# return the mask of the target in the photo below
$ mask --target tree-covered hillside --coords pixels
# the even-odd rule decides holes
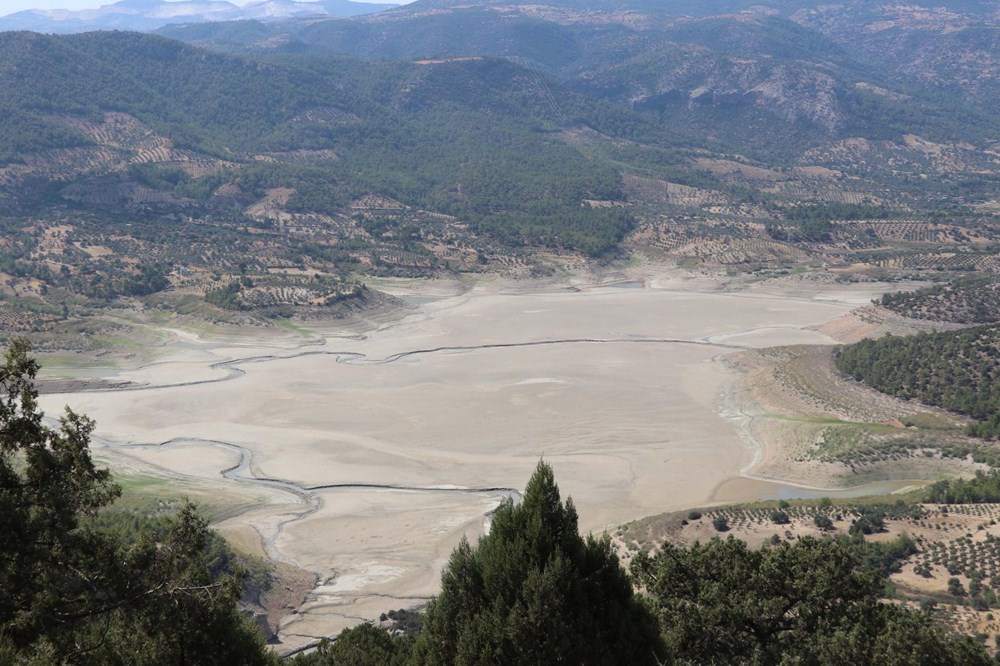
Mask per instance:
[[[976,436],[994,438],[1000,436],[1000,327],[993,325],[940,333],[923,333],[906,337],[888,336],[877,340],[867,339],[840,349],[836,353],[836,365],[842,372],[883,392],[906,399],[915,399],[925,403],[965,414],[976,420],[968,426],[969,433]]]
[[[885,294],[876,303],[906,317],[934,321],[967,324],[986,324],[1000,321],[1000,281],[991,277],[964,277],[948,283],[935,285],[912,291],[903,291]]]
[[[222,56],[159,37],[129,33],[95,33],[62,37],[10,32],[0,36],[0,124],[0,159],[15,164],[34,152],[94,144],[94,137],[75,131],[67,118],[99,121],[103,112],[129,113],[169,139],[174,147],[248,167],[237,180],[248,190],[261,194],[270,187],[294,187],[298,193],[290,204],[296,209],[332,214],[341,211],[352,198],[374,192],[411,205],[459,217],[478,232],[515,244],[542,244],[600,254],[616,246],[633,222],[622,209],[599,209],[586,205],[585,200],[621,200],[620,174],[609,164],[593,161],[551,133],[585,120],[598,107],[570,94],[555,95],[545,77],[508,62],[484,59],[434,63],[367,63],[339,58],[287,59],[279,64]],[[259,153],[332,150],[332,157],[303,168],[254,160]]]
[[[964,2],[953,14],[856,1],[834,10],[813,2],[565,2],[526,3],[515,0],[463,3],[430,0],[367,19],[171,26],[162,33],[195,44],[245,53],[346,53],[365,58],[409,59],[476,56],[506,57],[553,75],[569,87],[647,114],[693,140],[713,139],[732,149],[785,161],[820,143],[850,137],[897,140],[906,132],[940,140],[987,141],[997,133],[997,120],[990,111],[999,97],[989,53],[998,29],[986,6]]]
[[[515,275],[552,273],[570,254],[607,261],[633,253],[724,271],[787,270],[803,262],[879,274],[936,271],[999,271],[995,193],[1000,180],[989,144],[999,128],[990,100],[989,60],[978,70],[969,48],[987,53],[994,20],[967,2],[950,14],[904,6],[855,7],[858,13],[773,1],[774,12],[733,3],[637,3],[634,12],[609,11],[606,3],[521,4],[511,2],[417,4],[364,19],[191,24],[166,31],[202,48],[156,36],[120,32],[51,36],[21,32],[0,34],[0,228],[0,264],[11,277],[0,311],[22,330],[58,329],[81,306],[155,297],[165,291],[223,294],[246,276],[269,289],[269,314],[289,316],[309,290],[269,274],[292,269],[345,284],[368,273],[421,277],[451,271],[499,271]],[[891,61],[852,46],[850,33],[866,34],[891,21]],[[909,58],[926,50],[921,34],[944,48],[933,57]],[[940,82],[947,73],[963,91],[953,95]],[[968,31],[977,37],[960,47],[955,36]]]

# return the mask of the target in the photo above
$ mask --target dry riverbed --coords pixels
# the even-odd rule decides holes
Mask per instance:
[[[366,325],[309,321],[300,334],[256,339],[247,336],[193,335],[164,328],[165,344],[155,365],[118,370],[50,369],[66,383],[80,376],[115,383],[43,396],[43,407],[54,414],[66,403],[98,421],[97,454],[115,468],[139,467],[170,481],[246,498],[244,508],[223,517],[218,526],[246,542],[251,528],[269,558],[315,573],[318,583],[301,607],[283,619],[278,634],[284,650],[293,649],[392,608],[417,605],[436,592],[442,566],[463,535],[473,540],[487,528],[489,512],[505,497],[515,496],[541,456],[554,466],[561,489],[576,501],[584,530],[598,531],[643,516],[713,502],[796,494],[795,479],[750,480],[762,450],[731,411],[734,382],[746,372],[733,365],[734,354],[783,345],[832,345],[838,340],[823,329],[888,288],[884,285],[796,284],[794,290],[755,288],[727,291],[709,280],[683,280],[667,275],[609,285],[577,280],[559,284],[488,281],[467,288],[459,283],[390,281],[375,285],[411,303],[405,316]],[[808,485],[823,485],[828,479],[810,477]]]

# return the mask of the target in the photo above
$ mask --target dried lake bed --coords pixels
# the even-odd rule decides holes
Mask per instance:
[[[287,650],[394,608],[416,605],[436,591],[442,566],[463,534],[473,541],[486,527],[490,510],[525,483],[540,457],[553,464],[562,492],[574,497],[584,530],[598,530],[643,516],[714,501],[795,495],[795,486],[745,478],[757,452],[721,407],[732,373],[720,360],[736,350],[792,344],[829,344],[834,341],[814,327],[844,315],[887,288],[878,284],[806,288],[793,293],[747,290],[731,293],[666,280],[629,287],[488,282],[464,291],[433,283],[402,282],[379,285],[413,304],[405,316],[370,328],[309,321],[306,337],[200,336],[164,328],[167,343],[157,363],[138,368],[100,371],[117,382],[134,381],[130,389],[43,395],[43,408],[55,415],[65,403],[97,420],[96,454],[110,465],[178,482],[193,481],[245,499],[248,507],[221,521],[220,528],[245,535],[251,528],[267,556],[313,571],[320,581],[301,608],[283,621],[279,635]]]

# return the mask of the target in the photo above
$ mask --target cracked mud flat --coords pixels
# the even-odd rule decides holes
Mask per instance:
[[[132,382],[118,388],[43,396],[42,405],[52,415],[65,403],[97,420],[99,440],[94,443],[103,459],[139,462],[170,478],[201,480],[254,495],[255,501],[219,526],[248,525],[258,533],[269,557],[314,571],[320,581],[301,608],[282,622],[279,633],[285,652],[390,609],[417,605],[436,592],[441,568],[463,535],[474,541],[487,528],[490,511],[524,484],[541,456],[554,466],[562,491],[574,497],[585,530],[598,530],[646,515],[706,503],[719,486],[738,478],[755,456],[732,423],[719,415],[720,401],[733,375],[721,358],[735,350],[789,344],[830,344],[828,335],[810,328],[835,319],[879,292],[877,284],[840,294],[795,294],[695,292],[668,281],[659,288],[566,288],[544,285],[505,294],[502,285],[488,284],[458,295],[416,285],[414,314],[360,335],[337,324],[309,322],[312,338],[284,342],[177,337],[174,355],[147,367],[107,373],[116,382]],[[755,485],[745,490],[755,497],[768,490]]]

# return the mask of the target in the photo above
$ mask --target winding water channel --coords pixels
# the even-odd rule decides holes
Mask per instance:
[[[104,374],[118,385],[43,396],[43,407],[53,413],[65,403],[98,421],[95,447],[179,482],[226,484],[272,497],[225,514],[222,526],[254,528],[269,557],[314,571],[320,584],[278,633],[289,650],[388,609],[417,603],[434,593],[451,549],[463,536],[473,539],[488,528],[489,516],[504,499],[520,500],[519,488],[540,457],[553,464],[563,493],[574,497],[584,530],[596,530],[644,515],[704,503],[719,484],[740,476],[754,454],[718,408],[723,390],[733,374],[716,361],[723,355],[765,345],[829,343],[828,337],[808,328],[847,313],[853,304],[767,296],[608,288],[590,291],[501,294],[489,292],[428,299],[411,317],[363,333],[313,325],[310,340],[181,339],[155,364]],[[782,496],[811,490],[788,487]]]

